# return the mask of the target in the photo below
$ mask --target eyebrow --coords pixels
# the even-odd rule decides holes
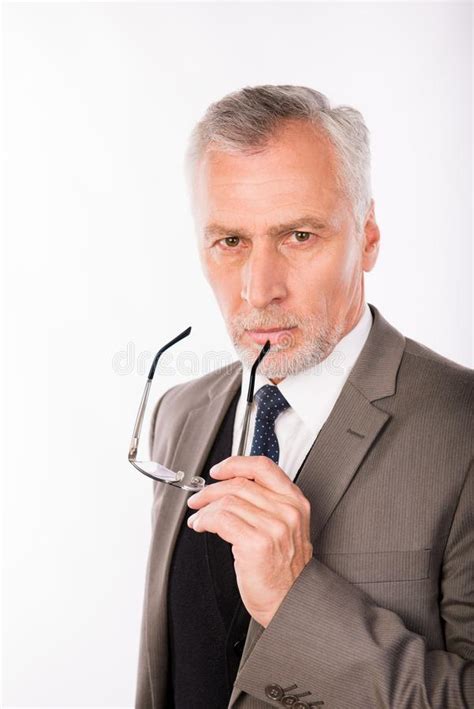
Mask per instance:
[[[327,224],[313,215],[305,215],[294,220],[269,227],[266,232],[268,236],[273,237],[292,231],[299,230],[304,226],[308,226],[313,229],[320,230],[327,228]],[[237,228],[227,227],[217,223],[211,223],[205,228],[204,233],[205,238],[209,239],[216,236],[229,236],[229,235],[247,238],[251,237],[251,234],[244,230]]]

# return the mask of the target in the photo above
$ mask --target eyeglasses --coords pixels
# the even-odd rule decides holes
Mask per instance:
[[[142,461],[136,459],[147,400],[159,358],[170,347],[189,335],[192,327],[188,327],[159,350],[154,359],[150,369],[138,412],[129,449],[128,460],[140,472],[156,481],[172,485],[186,490],[197,491],[203,488],[207,484],[201,476],[195,476],[186,482],[184,471],[175,472],[156,462],[148,460]],[[251,368],[245,414],[242,428],[242,432],[237,454],[242,455],[245,450],[248,433],[249,423],[253,399],[256,369],[271,346],[268,339]]]

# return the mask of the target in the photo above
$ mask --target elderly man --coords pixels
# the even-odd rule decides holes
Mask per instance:
[[[171,389],[156,403],[150,434],[153,460],[204,478],[209,484],[197,494],[154,482],[151,543],[147,569],[136,699],[136,709],[252,709],[274,707],[345,709],[451,709],[474,706],[474,593],[473,560],[472,371],[401,335],[364,296],[364,273],[374,267],[380,243],[371,194],[368,132],[359,112],[347,106],[331,108],[325,96],[309,88],[296,86],[258,86],[236,91],[211,106],[192,133],[187,160],[201,264],[215,295],[239,358],[236,363]],[[246,455],[237,455],[251,365],[268,338],[272,346],[258,368]]]

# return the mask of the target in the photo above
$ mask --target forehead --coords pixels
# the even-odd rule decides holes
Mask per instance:
[[[344,196],[338,181],[338,159],[332,144],[324,133],[302,120],[286,124],[258,153],[228,153],[210,145],[196,171],[196,200],[201,222],[206,223],[225,216],[239,216],[240,220],[261,218],[296,216],[294,210],[312,210],[328,217],[341,206]]]

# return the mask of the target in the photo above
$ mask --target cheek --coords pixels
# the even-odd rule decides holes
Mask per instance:
[[[235,268],[231,269],[225,267],[210,255],[203,254],[201,261],[205,276],[214,293],[219,305],[224,312],[228,312],[232,310],[234,306],[238,306],[240,300],[241,286],[240,270]]]
[[[306,264],[295,270],[292,279],[292,288],[293,292],[306,294],[313,293],[317,296],[323,294],[333,297],[346,292],[358,277],[360,256],[357,250],[346,244],[328,244],[328,248],[322,250]]]
[[[359,246],[356,241],[349,244],[347,244],[342,254],[339,275],[340,284],[349,286],[359,280],[362,272],[362,257]]]
[[[356,242],[349,239],[345,239],[338,242],[330,256],[328,265],[329,275],[335,282],[341,285],[352,282],[354,275],[357,271],[360,265],[360,254]]]
[[[200,249],[200,257],[202,269],[205,276],[210,285],[215,289],[220,280],[222,280],[222,270],[216,260],[208,249]]]

